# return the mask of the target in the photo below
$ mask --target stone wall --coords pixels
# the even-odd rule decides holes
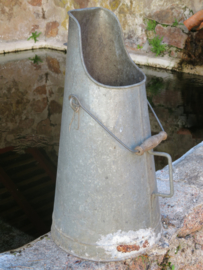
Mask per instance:
[[[176,20],[179,24],[189,17],[194,13],[203,8],[203,3],[199,0],[174,0],[170,1],[164,0],[79,0],[0,0],[0,9],[1,13],[0,28],[0,45],[13,41],[26,41],[33,31],[41,32],[38,41],[53,42],[57,42],[62,45],[67,41],[68,23],[68,11],[74,9],[90,7],[96,7],[100,6],[108,9],[114,12],[120,21],[124,34],[126,44],[129,50],[146,52],[150,50],[148,40],[152,38],[156,35],[163,36],[163,42],[168,44],[167,53],[173,57],[181,57],[181,51],[185,45],[187,37],[187,30],[180,24],[173,26]],[[150,19],[156,21],[155,31],[148,31],[147,26]],[[32,39],[29,42],[31,48],[34,43]]]

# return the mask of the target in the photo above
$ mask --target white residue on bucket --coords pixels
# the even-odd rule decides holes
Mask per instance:
[[[105,236],[101,236],[100,241],[99,239],[96,243],[100,248],[104,248],[107,254],[108,254],[113,258],[120,258],[129,257],[138,253],[140,253],[145,250],[145,249],[153,246],[157,241],[160,238],[161,234],[156,235],[154,231],[150,228],[146,229],[141,229],[137,231],[132,231],[124,232],[120,230],[112,234],[109,234]]]

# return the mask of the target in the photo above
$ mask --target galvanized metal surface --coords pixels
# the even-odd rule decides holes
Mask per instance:
[[[132,149],[130,148],[117,137],[102,123],[100,123],[102,122],[84,106],[76,95],[71,94],[69,97],[70,101],[70,105],[72,109],[76,112],[79,112],[80,107],[85,111],[107,132],[117,141],[129,151],[133,153],[138,153],[139,151],[135,149]],[[164,132],[164,130],[155,112],[151,106],[149,102],[148,103],[148,104],[150,107],[161,128]],[[153,149],[155,147],[154,145]],[[151,136],[150,138],[152,138]],[[167,138],[167,135],[166,136]],[[149,138],[148,139],[149,141]]]
[[[69,11],[70,18],[65,88],[58,165],[55,201],[51,233],[55,242],[71,254],[90,260],[103,261],[113,261],[135,256],[149,248],[159,239],[161,232],[160,211],[157,197],[151,195],[157,192],[154,162],[153,156],[146,152],[142,157],[128,151],[116,141],[84,111],[74,112],[70,105],[69,98],[71,94],[78,96],[82,102],[111,132],[123,142],[133,148],[141,143],[147,138],[151,136],[145,88],[145,76],[129,57],[125,49],[118,20],[112,12],[102,8],[89,8],[91,9]],[[73,121],[73,114],[77,114]]]

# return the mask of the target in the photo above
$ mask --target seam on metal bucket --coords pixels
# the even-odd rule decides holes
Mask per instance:
[[[68,236],[61,231],[55,224],[54,218],[52,218],[53,222],[52,223],[52,227],[54,227],[54,229],[58,231],[62,236],[63,234],[63,237],[69,239],[74,242],[76,242],[82,245],[91,246],[103,247],[101,245],[88,243],[80,242],[79,241]],[[153,231],[157,231],[155,230],[160,226],[161,222],[161,218],[160,218],[158,223],[157,224],[154,228]],[[117,244],[113,245],[102,245],[105,246],[117,246]]]
[[[109,259],[110,254],[106,254],[107,258],[102,258],[104,259],[97,258],[98,254],[97,252],[94,257],[94,255],[93,254],[92,258],[87,256],[85,257],[75,253],[74,251],[64,246],[61,246],[61,245],[60,241],[59,241],[52,236],[55,242],[58,246],[69,254],[73,256],[77,257],[81,259],[98,262],[106,262],[121,261],[131,258],[137,257],[142,254],[145,253],[152,248],[153,248],[154,244],[155,246],[159,240],[161,236],[161,232],[160,232],[157,237],[155,243],[149,247],[146,248],[140,251],[125,253],[124,252],[122,257],[110,257]],[[73,240],[60,232],[54,224],[54,220],[53,222],[52,227],[52,233],[55,234],[55,231],[63,236],[63,237],[68,238],[72,241],[74,241]],[[101,246],[95,246],[98,248],[104,248]],[[76,241],[76,243],[80,244],[80,242]],[[157,227],[156,225],[155,229]],[[160,225],[159,223],[158,226]],[[53,228],[54,226],[54,229]],[[85,248],[85,245],[84,246]]]

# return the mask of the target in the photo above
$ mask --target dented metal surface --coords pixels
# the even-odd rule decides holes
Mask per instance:
[[[153,156],[148,153],[138,156],[130,152],[117,142],[85,112],[81,109],[77,112],[70,107],[69,95],[76,95],[87,108],[117,137],[127,145],[133,148],[141,143],[151,135],[145,87],[145,76],[129,57],[124,46],[120,25],[117,19],[113,13],[103,8],[82,9],[69,12],[70,17],[66,75],[59,153],[55,201],[51,233],[55,242],[68,252],[79,257],[96,261],[115,261],[138,255],[154,245],[161,235],[161,225],[158,198],[151,194],[157,191]],[[140,246],[139,250],[134,246]]]

